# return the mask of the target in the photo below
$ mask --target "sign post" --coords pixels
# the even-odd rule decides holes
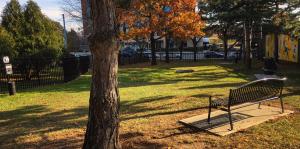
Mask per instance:
[[[10,65],[10,60],[8,56],[4,56],[2,59],[2,60],[4,64],[6,75],[8,86],[10,96],[11,95],[15,95],[16,94],[16,90],[15,83],[16,82],[10,81],[10,75],[14,74],[13,73],[13,68],[11,63]]]
[[[12,75],[13,73],[12,64],[5,64],[6,75]]]

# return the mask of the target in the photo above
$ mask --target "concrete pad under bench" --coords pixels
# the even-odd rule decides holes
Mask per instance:
[[[258,109],[258,104],[254,104],[254,105],[247,106],[239,109],[233,110],[232,113],[233,124],[234,130],[230,131],[230,126],[227,112],[219,110],[211,113],[211,122],[209,125],[207,122],[207,113],[189,118],[181,120],[179,122],[184,124],[204,130],[208,131],[216,135],[223,136],[225,136],[242,130],[262,123],[270,120],[274,119],[294,113],[292,112],[294,111],[286,110],[285,109],[285,113],[281,113],[281,108],[272,107],[268,106],[261,105],[261,109]]]

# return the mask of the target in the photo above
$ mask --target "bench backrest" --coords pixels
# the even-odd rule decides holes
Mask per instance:
[[[240,104],[248,102],[256,102],[264,100],[273,98],[278,97],[281,95],[284,84],[284,82],[286,78],[282,79],[264,79],[251,82],[236,89],[234,89],[230,90],[229,101],[229,106],[234,105]]]

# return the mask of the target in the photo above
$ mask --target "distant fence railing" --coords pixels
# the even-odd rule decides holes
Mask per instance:
[[[204,60],[209,61],[221,60],[224,59],[224,53],[223,53],[216,51],[200,51],[200,50],[195,52],[193,51],[169,51],[168,54],[164,51],[162,50],[158,50],[155,55],[157,61],[166,61],[168,56],[169,62],[176,61],[191,62],[200,61]],[[122,65],[134,64],[138,63],[149,62],[152,60],[152,56],[151,52],[144,52],[146,53],[134,55],[129,57],[129,56],[124,57],[120,56],[119,59],[119,64]],[[229,51],[227,57],[228,60],[236,61],[239,57],[238,53],[234,51]]]
[[[156,52],[156,57],[158,60],[165,61],[167,58],[167,54],[168,56],[170,61],[188,61],[186,62],[193,61],[209,60],[224,59],[224,52],[216,50],[216,51],[209,50],[205,50],[202,48],[197,48],[196,52],[195,50],[194,52],[192,48],[189,48],[181,51],[177,49],[175,49],[169,50],[167,53],[165,49],[161,49]],[[228,51],[227,55],[227,59],[230,60],[234,60],[238,58],[239,58],[239,51]],[[148,53],[150,56],[151,58],[151,53]]]
[[[140,63],[149,62],[149,57],[144,57],[146,56],[138,54],[136,55],[128,56],[124,57],[126,56],[121,56],[120,54],[119,59],[119,65],[124,65],[135,64]]]
[[[0,64],[0,70],[1,68],[0,77],[0,93],[8,92],[8,82],[15,82],[17,91],[26,89],[37,88],[42,86],[59,84],[73,80],[77,78],[82,74],[87,73],[90,66],[90,57],[70,57],[65,57],[61,59],[57,60],[53,60],[45,58],[33,59],[13,59],[11,63],[13,67],[13,75],[5,75],[4,64]]]

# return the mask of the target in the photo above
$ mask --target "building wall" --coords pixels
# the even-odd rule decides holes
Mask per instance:
[[[193,47],[193,41],[191,40],[187,40],[187,47],[189,48]],[[202,47],[203,45],[203,39],[202,39],[198,42],[197,47]]]
[[[161,38],[159,42],[160,44],[159,48],[166,48],[166,38],[162,38],[162,40]],[[192,40],[187,40],[186,43],[186,47],[184,48],[192,48],[193,46],[193,44]],[[201,47],[205,44],[203,44],[203,39],[201,39],[199,43],[198,41],[197,47]],[[176,47],[176,45],[179,46],[178,44],[174,43],[173,45],[175,46],[173,47],[170,48],[178,48],[180,47]],[[157,38],[156,36],[155,38]]]
[[[269,57],[274,57],[275,44],[275,40],[274,35],[267,35],[266,38],[266,52],[265,54],[267,54],[264,56]]]
[[[292,37],[288,35],[284,35],[283,34],[279,35],[279,50],[278,52],[279,60],[291,62],[299,62],[299,39],[297,38]],[[266,36],[266,57],[274,57],[275,45],[275,38],[274,34],[270,34]]]

